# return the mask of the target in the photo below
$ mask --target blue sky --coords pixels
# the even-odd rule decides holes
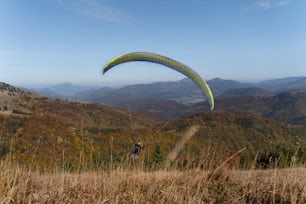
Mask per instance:
[[[182,79],[182,75],[174,71],[155,64],[145,63],[130,63],[117,67],[103,76],[100,71],[106,62],[116,56],[135,51],[146,51],[158,53],[175,59],[190,66],[206,79],[217,77],[239,80],[256,80],[276,78],[291,76],[306,76],[306,0],[144,0],[0,0],[0,80],[14,85],[27,86],[55,84],[63,82],[68,82],[103,86],[108,85],[114,86],[129,83],[149,83],[153,81],[164,81]]]

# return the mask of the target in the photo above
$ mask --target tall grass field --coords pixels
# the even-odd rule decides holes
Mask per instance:
[[[7,161],[2,161],[0,165],[0,199],[1,203],[306,203],[306,168],[293,168],[261,170],[233,170],[223,167],[210,170],[206,170],[194,169],[182,171],[174,170],[160,170],[150,171],[141,169],[141,167],[116,167],[115,169],[88,171],[75,173],[56,170],[52,173],[44,173],[33,170],[29,170],[11,162]]]

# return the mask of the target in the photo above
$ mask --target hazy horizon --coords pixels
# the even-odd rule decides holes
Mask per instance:
[[[171,80],[150,81],[146,81],[140,82],[142,81],[131,82],[113,83],[107,84],[97,83],[93,83],[87,82],[89,83],[78,82],[74,82],[64,81],[56,83],[20,83],[12,84],[5,81],[0,81],[1,82],[7,83],[13,86],[19,87],[22,88],[39,90],[40,89],[49,88],[53,86],[68,84],[70,85],[91,88],[101,88],[106,87],[115,88],[115,89],[130,85],[149,84],[161,82],[173,82],[181,80],[186,79],[186,77],[182,77],[181,79]],[[255,80],[239,79],[234,79],[217,77],[210,79],[205,80],[208,81],[218,78],[224,80],[231,80],[242,83],[258,83],[267,80],[275,80],[289,78],[306,77],[306,76],[288,76],[290,77],[272,78],[268,78]]]

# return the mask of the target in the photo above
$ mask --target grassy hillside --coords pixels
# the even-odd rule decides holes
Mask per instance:
[[[49,99],[5,84],[0,100],[8,104],[6,109],[0,112],[0,158],[11,157],[9,158],[30,166],[39,166],[46,169],[50,166],[65,166],[65,168],[80,168],[81,164],[88,166],[102,160],[104,154],[109,154],[109,146],[113,140],[120,141],[119,151],[123,152],[128,150],[133,143],[131,136],[133,129],[138,130],[146,129],[150,127],[150,121],[143,117],[137,116],[131,113],[96,104],[74,102]]]
[[[180,155],[181,159],[185,159],[191,166],[193,160],[198,166],[200,161],[207,166],[210,159],[213,158],[221,161],[226,158],[232,155],[239,150],[244,149],[244,151],[233,159],[232,165],[238,167],[251,167],[258,158],[258,165],[273,165],[284,166],[289,165],[293,157],[298,161],[302,163],[306,161],[305,147],[306,143],[306,128],[303,126],[290,125],[252,115],[240,114],[202,113],[185,119],[174,121],[162,126],[162,137],[167,138],[174,138],[170,140],[178,140],[173,136],[180,135],[193,125],[196,124],[200,126],[200,128],[186,145]],[[267,159],[272,159],[272,161],[265,161],[259,159]],[[200,157],[204,155],[204,159]]]
[[[288,124],[247,114],[202,113],[185,118],[158,124],[142,116],[96,104],[53,100],[6,85],[0,98],[3,106],[7,106],[0,115],[0,199],[6,203],[36,203],[41,202],[54,203],[177,203],[306,203],[305,179],[306,143],[306,127]],[[145,145],[140,157],[131,156],[130,151],[134,141],[140,141]],[[270,170],[254,170],[258,168],[274,168]],[[276,169],[275,167],[292,167],[287,169]],[[174,157],[168,156],[175,150]]]
[[[129,114],[102,106],[93,104],[86,104],[58,101],[48,102],[46,101],[35,107],[40,110],[45,109],[29,116],[0,116],[1,152],[2,157],[8,156],[17,161],[32,166],[39,166],[43,168],[58,166],[73,170],[81,168],[97,167],[109,162],[120,163],[127,158],[129,152],[133,145],[131,122]],[[234,167],[251,167],[257,154],[277,154],[272,157],[279,160],[279,165],[288,166],[292,157],[299,153],[297,162],[301,163],[305,161],[305,152],[306,128],[302,126],[294,126],[250,115],[240,114],[229,114],[205,113],[188,118],[159,125],[152,128],[146,123],[133,116],[133,127],[138,141],[142,141],[146,146],[140,159],[147,165],[161,165],[167,156],[188,129],[195,124],[200,125],[200,129],[182,149],[177,159],[178,165],[186,166],[191,165],[209,165],[209,160],[213,159],[220,162],[242,148],[247,148],[235,160]]]
[[[0,114],[4,115],[5,114],[9,115],[12,114],[17,114],[28,115],[32,114],[31,108],[32,106],[31,100],[42,98],[42,96],[40,96],[31,92],[14,87],[2,82],[0,82]]]
[[[306,127],[291,125],[246,114],[203,113],[183,119],[154,125],[152,121],[142,116],[96,104],[54,100],[32,94],[10,86],[6,86],[5,97],[1,97],[2,101],[8,101],[21,111],[15,113],[8,108],[0,116],[0,156],[30,167],[35,167],[45,170],[55,167],[63,168],[67,170],[75,170],[97,168],[107,168],[108,164],[120,165],[124,162],[130,162],[130,151],[135,141],[141,141],[146,146],[139,159],[144,167],[149,169],[162,167],[168,155],[182,139],[190,127],[198,125],[199,129],[191,139],[179,149],[178,155],[172,163],[174,167],[183,169],[193,166],[200,166],[204,168],[209,168],[211,159],[215,161],[215,166],[240,150],[244,150],[229,162],[231,166],[249,168],[253,166],[271,167],[275,165],[285,167],[293,163],[298,164],[305,162],[305,153]]]
[[[107,171],[85,172],[76,174],[61,172],[62,173],[42,174],[28,171],[19,167],[12,166],[6,163],[0,163],[0,199],[6,203],[158,203],[271,203],[306,203],[306,168],[279,169],[260,171],[243,171],[223,169],[219,171],[200,171],[194,170],[182,172],[174,171],[164,171],[146,172],[139,170],[131,170],[118,169]]]

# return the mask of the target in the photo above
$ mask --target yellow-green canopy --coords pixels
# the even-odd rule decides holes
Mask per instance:
[[[194,81],[205,94],[207,95],[211,110],[214,110],[214,97],[212,92],[210,88],[206,82],[193,70],[189,67],[179,62],[164,56],[153,53],[143,52],[132,52],[134,53],[129,53],[115,58],[110,61],[104,66],[103,70],[103,74],[109,70],[113,67],[126,62],[141,61],[156,63],[163,65],[164,65],[181,73]]]

